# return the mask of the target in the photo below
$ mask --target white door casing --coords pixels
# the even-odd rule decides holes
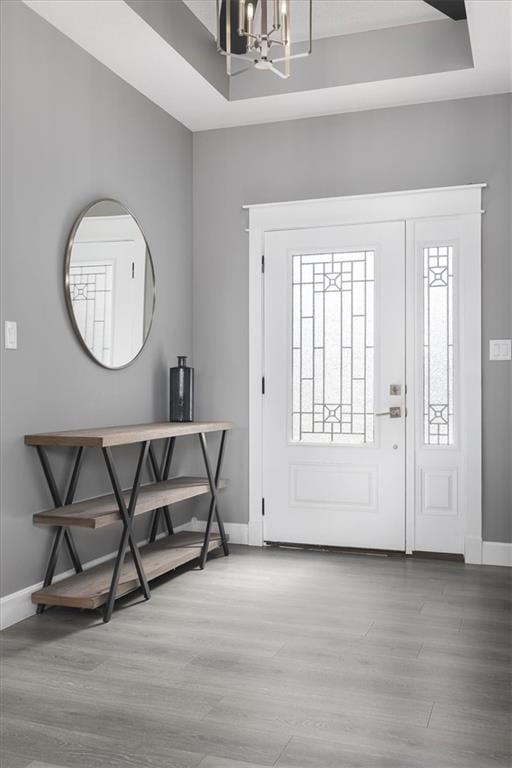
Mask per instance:
[[[263,400],[261,390],[261,376],[264,371],[263,348],[263,326],[264,304],[261,258],[264,251],[265,233],[292,229],[396,221],[406,221],[406,327],[416,332],[407,334],[407,379],[409,387],[407,429],[407,465],[415,467],[417,455],[421,465],[423,449],[418,442],[422,416],[416,412],[421,410],[418,403],[417,306],[420,294],[411,260],[416,260],[415,237],[419,241],[423,235],[415,229],[427,220],[441,221],[450,217],[464,228],[460,235],[464,250],[463,268],[458,278],[460,294],[459,309],[459,380],[465,383],[459,395],[459,413],[461,436],[460,474],[457,478],[457,542],[462,541],[466,563],[481,563],[482,553],[481,526],[481,332],[480,281],[482,190],[484,183],[464,186],[270,204],[248,205],[249,217],[249,318],[251,331],[249,349],[250,370],[249,453],[249,544],[261,545],[263,541],[262,509],[263,469]],[[419,514],[419,469],[407,474],[406,503],[406,552],[429,546],[425,509]],[[446,481],[448,467],[441,462],[430,491],[430,499],[434,501],[443,493],[453,494],[453,485]],[[450,515],[436,514],[438,531],[447,530],[453,522],[444,523]],[[440,551],[454,551],[443,533],[444,542]],[[456,452],[437,450],[439,456]],[[411,387],[417,396],[411,397]]]
[[[265,395],[263,401],[263,492],[265,500],[264,540],[272,541],[404,551],[405,545],[405,381],[404,284],[405,226],[403,222],[293,230],[265,234]],[[400,417],[374,416],[375,412],[385,413],[391,407],[400,408]],[[400,395],[390,395],[390,386],[400,387]]]

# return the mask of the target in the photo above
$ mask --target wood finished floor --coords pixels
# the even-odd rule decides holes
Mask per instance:
[[[2,633],[2,768],[264,768],[498,768],[511,766],[511,570],[506,568],[468,567],[458,563],[393,559],[290,550],[233,547],[231,557],[212,559],[204,572],[193,570],[159,581],[148,603],[122,602],[111,623],[104,626],[98,613],[55,608],[40,617],[34,616]]]

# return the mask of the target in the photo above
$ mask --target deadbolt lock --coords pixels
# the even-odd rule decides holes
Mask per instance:
[[[399,396],[401,395],[401,391],[402,389],[400,384],[391,384],[389,388],[389,394],[392,396]]]

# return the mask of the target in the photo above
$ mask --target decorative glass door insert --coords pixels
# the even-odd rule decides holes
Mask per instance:
[[[423,303],[424,311],[424,364],[423,368],[424,416],[424,444],[429,445],[452,445],[454,441],[454,342],[453,313],[454,293],[453,246],[439,246],[423,248],[424,272]]]
[[[363,251],[320,254],[292,255],[292,282],[293,288],[292,315],[292,442],[306,442],[348,444],[373,443],[374,434],[374,251]]]

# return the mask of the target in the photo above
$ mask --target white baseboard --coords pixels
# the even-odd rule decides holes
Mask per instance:
[[[246,523],[233,523],[225,522],[224,525],[225,530],[229,537],[230,543],[237,544],[247,545],[250,543],[249,538],[249,525]],[[193,517],[190,521],[176,529],[177,531],[184,529],[200,532],[205,531],[206,521]]]
[[[466,564],[481,565],[490,565],[512,567],[512,543],[482,541],[479,537],[465,537],[465,560]]]
[[[490,542],[484,541],[482,544],[482,563],[486,565],[503,566],[512,567],[512,543],[494,542]]]
[[[36,607],[31,601],[31,594],[44,586],[42,581],[0,598],[0,631],[31,616],[35,613]],[[225,523],[225,529],[232,544],[248,544],[248,524],[232,523]],[[200,532],[205,530],[205,521],[198,520],[194,517],[188,522],[176,528],[176,532],[183,530],[190,530]],[[117,553],[112,552],[103,556],[83,564],[85,569],[93,567],[114,558]],[[55,583],[74,574],[74,569],[69,569],[55,576]],[[141,546],[147,543],[148,539],[138,542]],[[161,533],[158,538],[167,534]]]

